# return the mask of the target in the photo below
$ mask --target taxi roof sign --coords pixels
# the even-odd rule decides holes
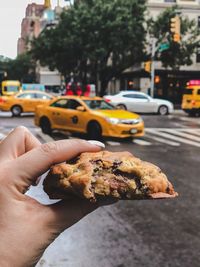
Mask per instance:
[[[200,80],[189,80],[191,81],[187,82],[187,85],[190,86],[199,86],[200,84]]]

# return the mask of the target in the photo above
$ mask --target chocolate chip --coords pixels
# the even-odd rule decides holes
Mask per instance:
[[[170,188],[169,183],[166,189],[166,193],[170,194]]]
[[[92,171],[97,172],[101,169],[97,168],[96,168]]]

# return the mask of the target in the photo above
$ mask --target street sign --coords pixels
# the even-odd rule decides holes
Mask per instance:
[[[158,51],[161,52],[162,52],[169,49],[170,45],[169,43],[164,43],[160,44]]]

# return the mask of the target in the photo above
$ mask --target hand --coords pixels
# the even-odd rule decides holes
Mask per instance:
[[[31,184],[35,183],[38,177],[49,169],[51,165],[68,160],[83,152],[96,152],[101,150],[101,148],[86,141],[80,140],[64,140],[42,144],[24,127],[16,127],[0,144],[0,256],[0,266],[3,267],[25,267],[34,266],[42,255],[47,246],[65,229],[69,227],[78,221],[87,214],[97,208],[97,205],[81,200],[61,201],[55,204],[46,206],[31,198],[25,194]]]

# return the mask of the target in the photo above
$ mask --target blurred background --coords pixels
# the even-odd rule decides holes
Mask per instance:
[[[0,64],[0,139],[4,139],[11,130],[20,125],[27,127],[42,143],[56,140],[78,138],[102,140],[109,151],[128,151],[140,158],[158,165],[166,174],[179,194],[177,199],[149,201],[120,201],[113,205],[100,208],[60,235],[45,252],[37,267],[94,267],[132,267],[136,266],[165,267],[200,267],[200,202],[198,198],[200,194],[199,172],[200,156],[200,2],[196,0],[100,0],[36,1],[20,0],[19,6],[9,1],[1,1],[0,20],[1,25]],[[37,188],[30,188],[29,194],[43,203],[50,203],[43,191],[41,181]]]

